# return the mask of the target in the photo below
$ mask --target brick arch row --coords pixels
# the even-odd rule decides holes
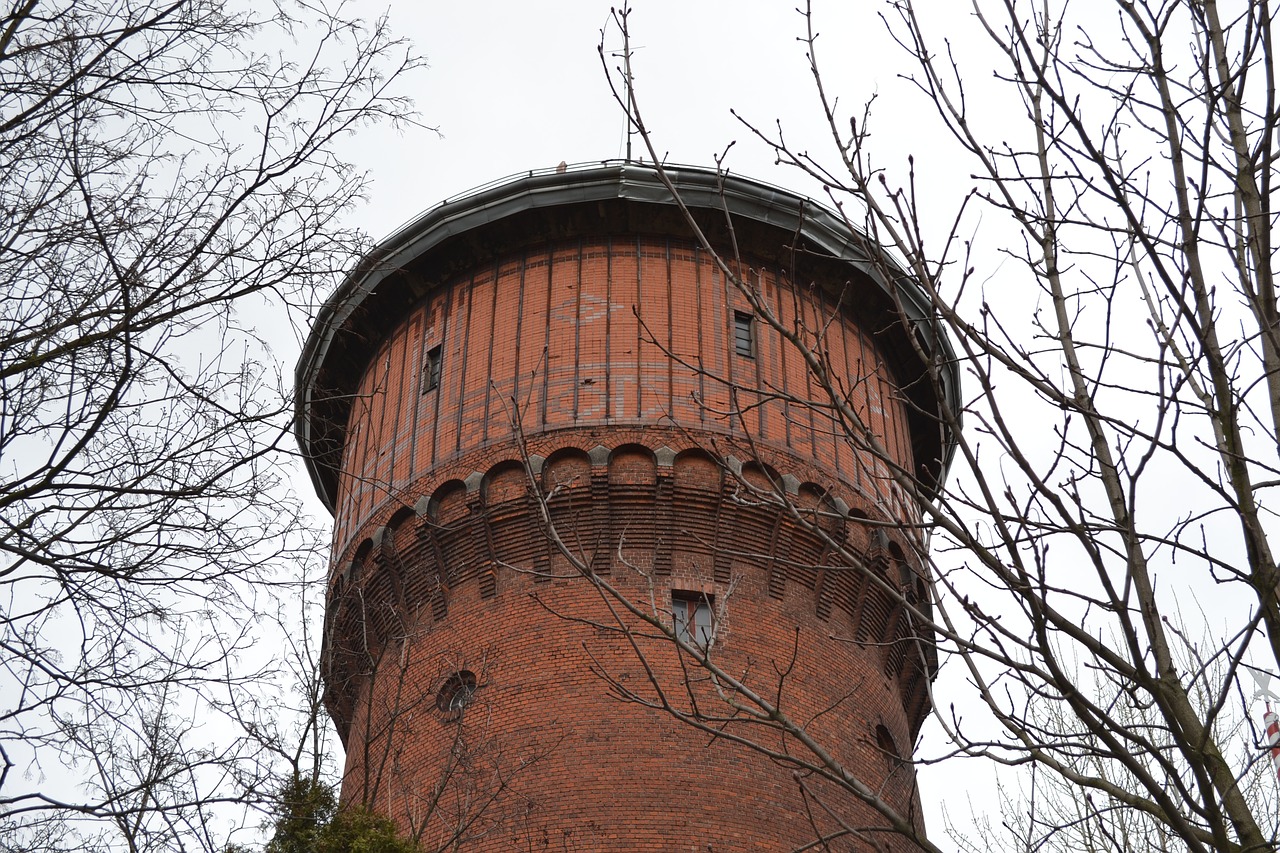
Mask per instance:
[[[328,679],[338,712],[352,700],[349,689],[365,666],[362,659],[397,638],[448,620],[450,598],[472,585],[483,600],[497,596],[505,589],[577,574],[579,570],[552,542],[541,523],[540,498],[565,543],[592,572],[608,576],[626,562],[656,577],[674,574],[726,585],[744,565],[766,573],[766,594],[779,600],[789,593],[810,595],[817,617],[832,624],[832,632],[879,650],[885,676],[899,679],[908,716],[919,720],[927,710],[927,685],[934,661],[923,664],[914,638],[919,632],[888,586],[919,608],[927,608],[926,580],[890,522],[844,500],[821,484],[785,474],[762,462],[714,457],[698,447],[682,450],[628,443],[611,448],[563,446],[544,456],[496,461],[485,471],[441,482],[411,506],[401,505],[350,552],[330,581],[326,639],[331,652]],[[819,528],[856,558],[852,564],[809,526]],[[792,510],[782,508],[776,498],[785,496]]]

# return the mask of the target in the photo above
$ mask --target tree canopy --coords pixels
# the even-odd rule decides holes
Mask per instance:
[[[246,658],[261,618],[272,616],[272,585],[299,581],[319,537],[280,478],[292,400],[272,351],[291,312],[305,310],[365,243],[344,217],[363,192],[364,176],[336,155],[338,140],[372,122],[413,122],[412,104],[395,92],[396,80],[421,62],[378,21],[311,4],[234,4],[213,0],[14,0],[0,14],[0,509],[0,802],[8,834],[34,849],[219,847],[210,819],[217,809],[255,802],[279,755],[290,753],[260,695],[279,664]]]

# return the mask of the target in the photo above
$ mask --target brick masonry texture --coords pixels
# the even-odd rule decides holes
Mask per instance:
[[[511,441],[517,419],[526,434],[590,425],[669,424],[713,433],[744,434],[822,465],[833,476],[869,490],[881,489],[878,501],[894,501],[899,515],[907,509],[876,464],[860,458],[818,408],[801,404],[819,394],[802,362],[777,333],[756,321],[755,357],[735,355],[732,340],[733,313],[751,308],[700,249],[672,240],[634,238],[531,249],[489,264],[434,291],[380,347],[363,376],[348,425],[337,505],[338,551],[342,551],[369,515],[389,500],[404,500],[407,489],[466,452]],[[744,270],[784,325],[822,330],[842,394],[882,440],[891,459],[909,466],[911,454],[905,407],[868,334],[841,315],[824,289],[793,288],[779,272],[758,266]],[[442,356],[439,388],[420,394],[425,354],[437,346]]]
[[[673,593],[708,597],[715,613],[714,660],[780,705],[896,808],[919,821],[918,796],[907,755],[927,711],[932,652],[888,591],[926,606],[926,584],[907,532],[915,514],[878,462],[860,454],[806,401],[818,394],[795,350],[757,320],[751,357],[734,352],[734,313],[752,309],[697,247],[668,238],[642,236],[533,245],[443,282],[383,341],[363,373],[345,432],[328,611],[327,701],[348,749],[343,800],[370,803],[433,848],[461,830],[468,850],[789,850],[837,828],[807,794],[818,796],[877,839],[878,849],[915,849],[875,830],[884,819],[824,782],[676,721],[662,706],[721,715],[724,733],[751,738],[761,734],[730,710],[672,643],[608,600],[550,543],[538,500],[545,495],[549,521],[578,561],[669,625]],[[746,262],[743,269],[784,326],[824,331],[823,346],[842,375],[840,390],[871,426],[895,464],[914,470],[905,407],[871,337],[838,308],[828,288],[795,287],[781,271]],[[464,711],[440,706],[441,689],[462,671],[475,675],[476,689]],[[857,557],[848,561],[781,507],[784,497]],[[832,850],[871,850],[865,839],[844,836],[831,843]],[[431,351],[439,352],[439,384],[431,389],[424,372]],[[802,746],[770,741],[774,748],[803,754]]]

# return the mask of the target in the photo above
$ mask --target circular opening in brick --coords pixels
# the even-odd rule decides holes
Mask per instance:
[[[439,710],[448,714],[458,714],[472,702],[477,686],[477,679],[473,672],[466,670],[460,670],[447,678],[437,693],[436,705]]]

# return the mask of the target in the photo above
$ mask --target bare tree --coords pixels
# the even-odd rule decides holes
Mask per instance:
[[[782,133],[745,125],[786,164],[812,179],[853,230],[882,248],[879,275],[890,286],[907,276],[929,296],[926,320],[899,315],[937,387],[940,421],[956,439],[949,483],[925,483],[884,450],[823,343],[822,326],[778,313],[730,247],[707,240],[691,214],[688,223],[762,323],[808,366],[813,394],[786,404],[808,407],[920,507],[923,521],[907,535],[934,580],[931,601],[918,600],[778,484],[738,479],[743,492],[807,529],[905,610],[917,635],[931,637],[953,679],[936,715],[953,755],[1025,769],[1053,789],[1078,792],[1079,809],[1040,807],[1009,841],[1010,849],[1070,848],[1073,839],[1092,838],[1102,850],[1272,851],[1280,838],[1273,796],[1257,796],[1267,765],[1252,714],[1248,670],[1280,668],[1280,608],[1269,496],[1280,482],[1280,313],[1274,279],[1272,187],[1280,110],[1275,94],[1274,13],[1268,2],[1116,0],[1103,16],[1095,4],[977,0],[972,17],[984,45],[954,44],[929,29],[928,3],[894,0],[885,23],[914,66],[911,81],[975,176],[969,193],[945,200],[917,185],[909,160],[900,175],[873,149],[871,104],[850,113],[823,78],[819,51],[844,49],[819,36],[813,8],[802,7],[803,41],[831,136],[828,154],[793,146]],[[542,501],[544,526],[563,557],[600,590],[615,617],[599,624],[632,638],[666,638],[711,694],[652,678],[641,690],[601,673],[613,690],[789,767],[839,824],[841,796],[868,804],[924,849],[939,849],[849,767],[770,688],[720,667],[716,645],[683,639],[659,598],[638,596],[593,572],[555,515],[553,495]],[[663,162],[632,83],[628,9],[614,17],[625,38],[618,68],[601,49],[616,95],[655,164]],[[1013,114],[994,125],[969,90],[992,73]],[[780,389],[739,387],[740,412],[784,398]],[[955,358],[965,375],[965,397],[955,406],[942,386]],[[955,348],[927,345],[945,334]]]
[[[281,482],[277,444],[286,433],[290,404],[270,351],[270,333],[289,312],[315,304],[315,295],[364,243],[341,219],[363,190],[364,178],[336,157],[335,141],[373,121],[412,122],[411,106],[392,86],[421,62],[377,20],[364,22],[312,4],[268,4],[262,12],[213,0],[15,2],[0,12],[0,246],[0,666],[0,814],[22,843],[138,849],[220,848],[208,819],[218,803],[254,802],[270,769],[257,737],[245,733],[243,686],[269,673],[245,658],[257,631],[251,616],[272,583],[295,581],[292,558],[314,549],[317,537]]]
[[[985,814],[966,826],[947,826],[948,832],[957,849],[968,851],[990,850],[1107,851],[1118,853],[1137,850],[1178,851],[1187,847],[1166,822],[1130,805],[1107,790],[1078,785],[1067,775],[1046,771],[1034,764],[1002,787],[999,805],[999,830]],[[1202,694],[1205,687],[1221,683],[1224,674],[1214,671],[1227,663],[1206,661],[1199,653],[1201,647],[1216,651],[1221,640],[1176,649],[1179,670],[1212,672],[1197,681],[1191,699],[1208,717],[1215,697]],[[1214,737],[1232,751],[1243,767],[1252,763],[1256,754],[1256,735],[1247,717],[1234,713],[1217,716]],[[1064,760],[1075,774],[1104,779],[1113,788],[1126,788],[1127,772],[1096,749],[1064,753]],[[1261,816],[1276,814],[1277,785],[1264,763],[1257,771],[1241,775],[1240,790]],[[1152,706],[1117,704],[1112,711],[1117,723],[1132,731],[1158,731],[1163,724],[1151,713]],[[1058,730],[1071,723],[1057,718],[1071,711],[1064,703],[1040,702],[1034,710]],[[1133,758],[1151,773],[1157,773],[1155,756],[1138,754]],[[1103,697],[1114,692],[1098,685],[1096,694]]]

